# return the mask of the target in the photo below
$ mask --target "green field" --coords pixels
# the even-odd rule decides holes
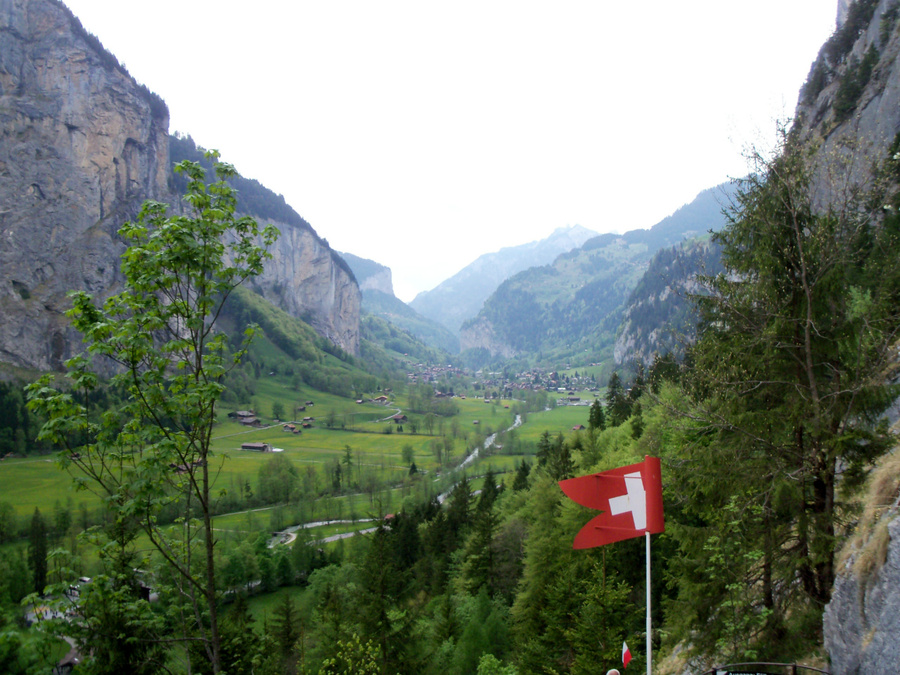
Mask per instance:
[[[365,518],[400,509],[405,498],[426,499],[447,488],[455,478],[445,467],[439,466],[433,447],[448,438],[452,448],[448,466],[457,464],[476,447],[482,456],[465,470],[469,476],[483,475],[488,469],[500,474],[513,471],[522,456],[483,452],[484,439],[488,434],[509,428],[513,423],[512,400],[485,400],[475,397],[454,399],[458,415],[434,418],[432,433],[427,435],[422,416],[410,415],[418,424],[418,433],[412,433],[408,422],[402,431],[386,419],[407,404],[404,396],[398,396],[393,406],[365,403],[299,387],[293,392],[281,378],[260,378],[253,402],[265,427],[248,428],[227,417],[227,412],[240,406],[221,407],[213,441],[215,488],[236,496],[247,483],[255,493],[260,470],[275,454],[240,450],[242,442],[263,442],[279,448],[316,492],[323,487],[326,467],[345,461],[350,448],[351,480],[360,486],[353,494],[304,500],[288,505],[259,507],[248,501],[248,508],[216,517],[216,529],[239,536],[253,531],[277,529],[301,522],[339,518]],[[58,505],[72,510],[77,521],[79,512],[96,512],[101,498],[87,491],[76,491],[71,477],[57,466],[52,456],[7,459],[0,463],[0,499],[14,506],[21,527],[37,507],[47,516]],[[546,411],[530,413],[525,424],[514,432],[532,453],[543,431],[569,433],[574,425],[587,423],[588,407],[554,407]],[[312,427],[299,434],[284,432],[282,423],[273,423],[270,408],[277,399],[290,417],[313,417]],[[405,445],[412,449],[413,459],[421,475],[412,481],[403,457]],[[310,401],[315,403],[294,415],[294,407]]]

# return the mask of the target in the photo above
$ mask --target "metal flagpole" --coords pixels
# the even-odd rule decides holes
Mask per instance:
[[[650,532],[645,532],[646,542],[646,649],[647,675],[651,675],[651,665],[652,661],[651,654],[651,578],[650,555]]]

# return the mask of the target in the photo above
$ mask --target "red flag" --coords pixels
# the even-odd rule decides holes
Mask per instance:
[[[644,462],[626,466],[595,474],[570,479],[559,482],[560,487],[567,496],[579,504],[603,512],[586,524],[575,537],[573,548],[578,549],[600,546],[649,533],[653,534],[664,532],[664,520],[662,498],[661,467],[659,458],[646,456]]]
[[[631,653],[627,645],[627,643],[623,642],[622,657],[623,665],[623,669],[627,667],[632,658]]]

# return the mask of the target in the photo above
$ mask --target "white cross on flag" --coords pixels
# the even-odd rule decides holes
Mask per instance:
[[[565,494],[574,501],[582,505],[602,512],[583,527],[574,540],[573,548],[579,549],[600,546],[649,533],[662,533],[664,529],[660,459],[648,456],[642,462],[599,473],[561,481],[559,485]]]

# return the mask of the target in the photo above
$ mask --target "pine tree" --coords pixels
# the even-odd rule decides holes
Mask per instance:
[[[46,524],[38,508],[36,507],[30,523],[29,536],[28,561],[32,574],[33,586],[35,593],[42,594],[47,584],[48,567],[47,558],[48,548]]]
[[[900,219],[883,213],[884,196],[870,194],[868,205],[852,193],[814,210],[811,200],[811,176],[816,172],[804,150],[787,145],[780,156],[753,172],[739,193],[728,227],[713,237],[721,246],[726,273],[705,280],[711,293],[696,298],[701,314],[700,337],[687,356],[693,365],[684,384],[690,399],[679,460],[689,458],[691,467],[673,461],[671,480],[685,496],[685,515],[697,528],[682,543],[681,573],[683,602],[712,640],[727,632],[727,616],[720,611],[733,584],[741,585],[746,611],[768,615],[761,639],[791,639],[786,622],[815,624],[833,588],[836,528],[844,510],[837,490],[840,470],[847,488],[870,461],[890,447],[891,440],[878,418],[895,394],[885,381],[900,320],[900,282],[894,252],[900,241]],[[730,571],[743,570],[739,580],[718,575],[708,552],[724,526],[722,515],[735,498],[740,505],[730,521],[738,518],[742,552],[759,556],[746,565],[734,550]]]
[[[598,399],[595,399],[590,408],[588,424],[589,428],[593,430],[597,430],[601,431],[605,429],[606,425],[605,413],[602,405]]]
[[[630,415],[631,411],[631,402],[623,387],[619,376],[617,372],[613,372],[607,385],[606,399],[607,403],[607,420],[610,426],[617,427],[626,421]]]
[[[531,466],[525,459],[517,467],[515,477],[512,486],[513,491],[520,491],[528,488],[528,476],[530,472]]]
[[[300,618],[290,594],[285,592],[281,602],[275,607],[273,623],[270,634],[273,639],[280,658],[281,670],[285,675],[295,675],[298,671],[298,659],[299,655],[297,644],[300,637]]]

